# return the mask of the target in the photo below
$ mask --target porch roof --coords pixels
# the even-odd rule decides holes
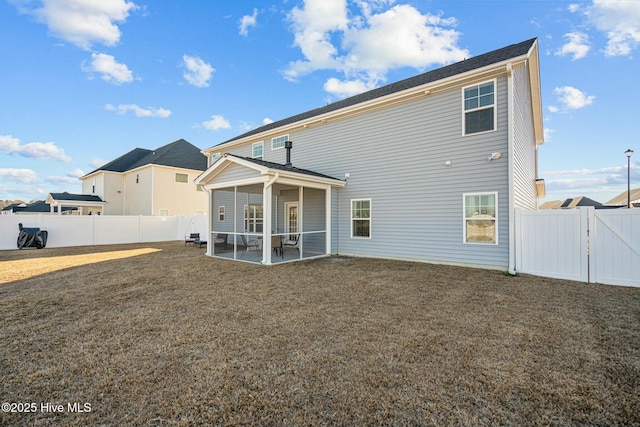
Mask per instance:
[[[261,177],[258,181],[266,181],[271,177],[277,176],[281,179],[286,179],[300,181],[300,183],[317,184],[323,186],[344,187],[347,182],[324,174],[309,170],[295,167],[288,167],[282,164],[251,158],[226,153],[199,176],[196,178],[195,183],[201,185],[206,185],[210,184],[218,174],[231,164],[237,164],[256,171]]]

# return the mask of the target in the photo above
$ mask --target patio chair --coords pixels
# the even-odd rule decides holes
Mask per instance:
[[[198,233],[192,233],[188,236],[189,237],[185,236],[185,246],[187,246],[187,244],[191,244],[193,245],[195,241],[200,241],[200,234]]]
[[[218,233],[214,239],[214,245],[216,248],[220,248],[224,249],[227,247],[228,243],[228,234],[224,234]]]
[[[247,241],[247,237],[243,234],[241,234],[241,238],[245,247],[247,252],[252,248],[253,248],[260,254],[261,254],[262,248],[262,244],[258,239],[248,240]]]
[[[300,234],[290,234],[292,235],[288,235],[285,241],[282,246],[282,253],[284,258],[284,253],[285,249],[290,248],[294,248],[298,250],[299,252],[299,246]]]

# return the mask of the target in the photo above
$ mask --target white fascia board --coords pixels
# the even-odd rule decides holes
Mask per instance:
[[[325,189],[329,186],[338,187],[344,187],[347,183],[338,179],[327,178],[304,174],[279,170],[272,170],[271,173],[279,173],[280,176],[275,183],[311,187],[321,189]]]
[[[194,182],[199,185],[205,185],[216,175],[225,169],[232,163],[240,165],[257,171],[262,175],[266,175],[270,168],[258,165],[255,163],[227,154],[225,154],[211,166],[197,177]]]

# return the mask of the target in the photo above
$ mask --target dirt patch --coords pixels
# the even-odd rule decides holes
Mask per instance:
[[[351,258],[332,258],[266,267],[209,258],[201,248],[184,247],[182,241],[157,244],[0,252],[0,272],[11,261],[26,259],[33,263],[72,255],[87,261],[89,256],[150,248],[158,251],[64,268],[0,285],[0,395],[3,402],[37,403],[36,412],[0,413],[0,425],[499,425],[640,425],[640,289],[587,284],[528,276],[509,277],[499,272],[406,262]],[[63,405],[63,413],[51,412],[46,404]]]

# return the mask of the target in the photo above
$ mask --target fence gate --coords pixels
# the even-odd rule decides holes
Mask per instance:
[[[632,286],[640,286],[640,210],[617,209],[613,210],[599,210],[590,207],[578,209],[533,211],[517,209],[515,213],[516,227],[516,271],[542,276],[596,283]]]

